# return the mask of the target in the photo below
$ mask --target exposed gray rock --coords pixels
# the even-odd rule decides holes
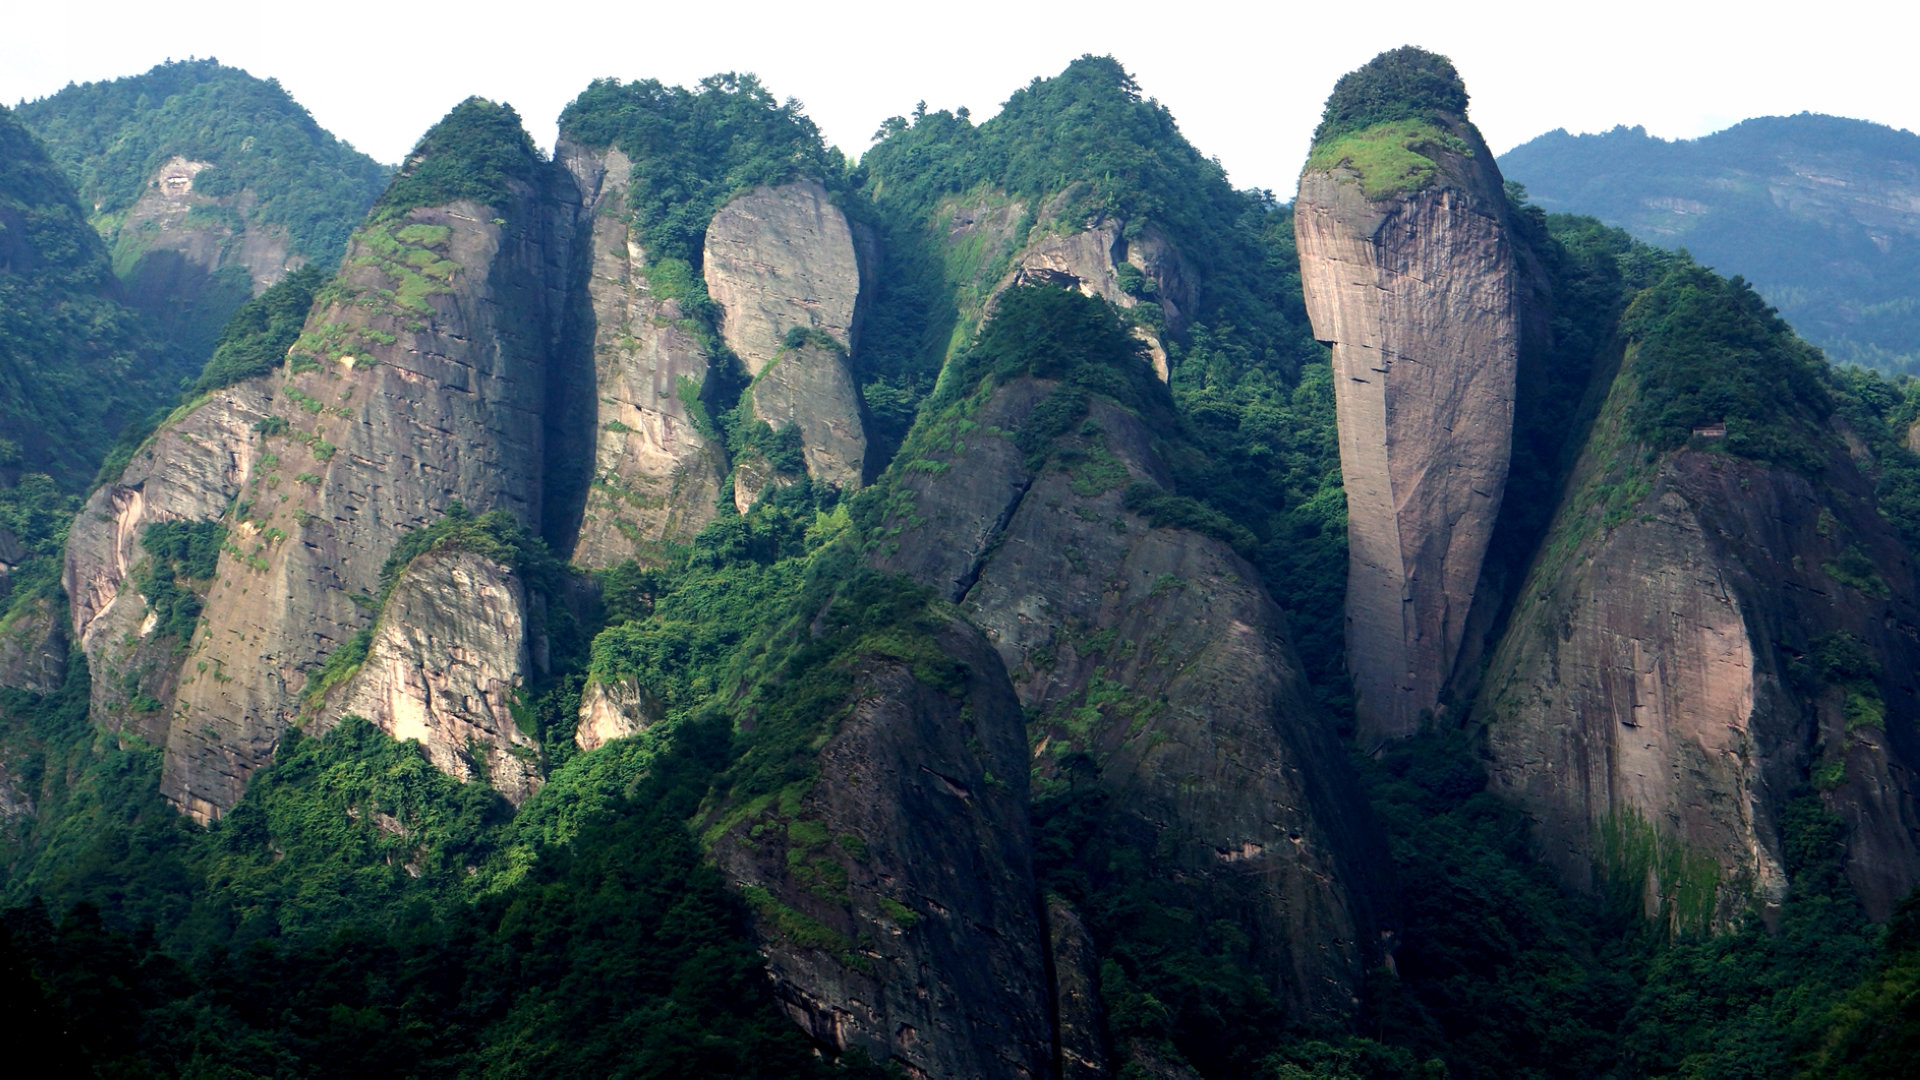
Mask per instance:
[[[1471,154],[1434,149],[1439,178],[1419,192],[1369,201],[1352,168],[1309,169],[1301,178],[1295,218],[1304,293],[1315,336],[1332,345],[1342,469],[1348,504],[1350,565],[1347,596],[1347,652],[1361,737],[1370,740],[1410,735],[1435,710],[1460,650],[1487,548],[1504,493],[1511,446],[1515,378],[1521,329],[1519,268],[1498,171],[1473,126],[1461,121],[1452,126]]]
[[[592,150],[562,139],[555,155],[573,176],[581,194],[580,240],[589,245],[587,291],[594,332],[594,457],[592,483],[572,557],[586,568],[608,567],[645,552],[648,544],[690,539],[715,516],[723,472],[720,450],[701,433],[688,407],[709,375],[709,359],[676,300],[656,297],[646,275],[646,256],[629,228],[630,161],[617,149]]]
[[[1054,1007],[1060,1063],[1059,1074],[1063,1080],[1102,1080],[1112,1074],[1106,1036],[1106,1022],[1099,992],[1100,960],[1095,946],[1073,906],[1055,894],[1045,898],[1054,982]]]
[[[68,653],[67,612],[51,598],[36,599],[26,610],[16,614],[10,623],[0,627],[0,685],[43,695],[59,690],[65,679]]]
[[[1780,827],[1787,801],[1819,763],[1833,771],[1825,801],[1848,823],[1847,874],[1871,914],[1883,919],[1920,878],[1920,750],[1912,723],[1920,711],[1910,673],[1920,668],[1920,611],[1913,602],[1914,573],[1903,547],[1874,509],[1870,489],[1836,438],[1819,488],[1796,474],[1721,454],[1683,451],[1664,457],[1645,480],[1647,493],[1605,528],[1595,493],[1606,455],[1588,450],[1536,564],[1489,669],[1475,714],[1487,725],[1493,787],[1529,809],[1543,857],[1576,887],[1591,887],[1602,875],[1645,883],[1646,914],[1679,923],[1726,925],[1755,901],[1773,909],[1788,891]],[[1883,665],[1882,675],[1854,688],[1819,684],[1817,649],[1847,634]],[[1826,569],[1851,546],[1865,552],[1883,577],[1886,595],[1841,584]],[[1848,696],[1865,692],[1885,705],[1883,724],[1848,723]],[[1595,444],[1617,443],[1627,377],[1622,376]]]
[[[910,1077],[1047,1077],[1055,1071],[1048,1011],[1047,945],[1031,865],[1021,712],[998,659],[976,630],[955,618],[937,636],[940,650],[965,666],[965,685],[952,693],[920,682],[904,662],[876,657],[856,661],[849,711],[817,758],[819,775],[788,822],[751,816],[712,840],[713,860],[747,893],[779,1001],[820,1043],[898,1063]]]
[[[829,201],[826,190],[811,180],[763,188],[737,196],[716,214],[705,235],[704,272],[709,295],[722,308],[721,334],[756,381],[751,390],[755,414],[777,430],[799,424],[810,473],[815,479],[851,489],[862,481],[866,442],[859,395],[842,351],[856,348],[861,272],[852,231],[843,213]],[[829,347],[817,337],[800,347],[786,348],[787,335],[796,328],[825,336],[840,348]]]
[[[462,780],[482,778],[518,806],[540,786],[537,741],[518,729],[510,709],[529,674],[527,593],[510,568],[471,552],[435,552],[417,558],[403,574],[384,607],[366,659],[355,676],[329,699],[327,720],[350,714],[363,716],[398,740],[418,740],[432,763],[443,772]]]
[[[1382,849],[1329,719],[1312,707],[1281,617],[1248,565],[1224,543],[1192,532],[1155,528],[1121,503],[1129,483],[1171,483],[1145,421],[1097,399],[1080,434],[1063,438],[1053,463],[1037,475],[1028,471],[1012,438],[1055,384],[1024,378],[1002,387],[968,419],[973,427],[950,448],[921,451],[946,468],[895,476],[909,498],[893,520],[901,532],[875,555],[877,563],[933,586],[983,629],[1009,670],[1030,722],[1033,776],[1057,780],[1077,751],[1089,754],[1111,803],[1102,835],[1144,853],[1150,874],[1176,884],[1200,918],[1229,918],[1249,933],[1259,969],[1273,973],[1275,995],[1302,1014],[1336,1015],[1349,1011],[1374,938]]]
[[[207,600],[204,632],[184,673],[168,738],[162,785],[165,794],[199,820],[216,817],[237,802],[251,771],[267,761],[281,732],[296,719],[308,673],[369,622],[354,596],[377,593],[379,570],[400,533],[432,523],[456,500],[477,514],[502,507],[532,528],[542,523],[547,381],[558,372],[574,207],[523,188],[499,210],[466,202],[419,210],[355,236],[334,299],[313,312],[277,396],[276,411],[291,427],[268,442],[277,460],[255,462],[242,493],[252,517],[238,526]]]

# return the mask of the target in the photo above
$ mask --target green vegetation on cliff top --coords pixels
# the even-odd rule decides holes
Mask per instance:
[[[1341,77],[1324,106],[1322,119],[1313,136],[1316,144],[1338,136],[1395,121],[1447,122],[1465,120],[1469,99],[1465,86],[1449,59],[1412,45],[1381,53],[1361,67]]]
[[[805,177],[844,191],[845,160],[825,144],[817,128],[792,98],[781,104],[752,76],[729,73],[707,77],[694,88],[670,87],[652,79],[623,84],[617,79],[598,79],[561,112],[561,136],[592,148],[616,147],[633,163],[629,202],[638,236],[650,261],[678,259],[698,268],[701,263],[706,228],[713,216],[732,196],[761,185],[776,185]]]
[[[547,165],[511,106],[472,96],[456,106],[420,139],[375,205],[371,217],[377,222],[396,218],[415,208],[442,206],[462,199],[500,209],[516,196],[514,185],[537,190]]]

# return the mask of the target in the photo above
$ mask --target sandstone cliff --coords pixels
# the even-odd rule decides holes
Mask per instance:
[[[147,526],[166,521],[209,522],[225,518],[257,463],[272,454],[257,427],[273,409],[273,387],[268,379],[257,379],[216,392],[167,423],[137,451],[118,479],[95,490],[69,532],[63,579],[70,606],[72,637],[88,658],[91,671],[91,713],[94,723],[116,730],[130,726],[150,741],[163,742],[181,664],[174,651],[181,642],[154,640],[150,608],[128,577],[148,556],[140,540]],[[135,698],[160,705],[160,709],[136,710]]]
[[[1045,284],[1074,289],[1088,296],[1097,296],[1124,310],[1134,311],[1151,302],[1155,316],[1149,323],[1135,326],[1132,332],[1146,347],[1160,381],[1169,379],[1168,354],[1161,339],[1163,332],[1177,332],[1187,324],[1196,305],[1194,275],[1169,239],[1156,226],[1139,229],[1131,240],[1124,222],[1102,216],[1074,231],[1035,230],[1015,257],[1015,266],[993,292],[1024,284]]]
[[[1811,782],[1849,825],[1847,873],[1871,914],[1881,920],[1920,879],[1920,773],[1912,717],[1920,714],[1911,673],[1920,667],[1913,567],[1837,437],[1817,484],[1797,473],[1702,449],[1684,449],[1648,462],[1623,434],[1622,414],[1633,387],[1630,357],[1495,654],[1475,712],[1487,732],[1493,786],[1530,810],[1543,857],[1578,887],[1607,881],[1642,892],[1646,914],[1682,926],[1722,925],[1752,902],[1776,906],[1788,890],[1781,826],[1786,802]]]
[[[1133,484],[1157,489],[1170,483],[1148,422],[1099,398],[1037,473],[1014,440],[1058,387],[1050,381],[1022,377],[922,428],[890,479],[902,489],[878,563],[929,584],[982,628],[1009,670],[1027,714],[1035,782],[1060,785],[1081,753],[1090,758],[1109,801],[1097,830],[1102,842],[1138,850],[1155,878],[1168,881],[1199,920],[1230,919],[1247,934],[1258,971],[1271,973],[1275,995],[1303,1015],[1345,1012],[1372,954],[1380,847],[1330,720],[1310,705],[1282,617],[1247,564],[1223,541],[1181,529],[1159,528],[1126,506],[1122,493]]]
[[[1348,500],[1350,564],[1347,598],[1347,653],[1363,740],[1411,734],[1436,707],[1460,650],[1484,557],[1502,499],[1509,462],[1522,314],[1518,298],[1519,260],[1506,216],[1501,177],[1473,126],[1457,119],[1441,141],[1421,145],[1436,175],[1419,189],[1370,199],[1361,175],[1344,159],[1309,166],[1301,178],[1295,221],[1304,293],[1315,336],[1332,345],[1342,470]]]
[[[716,214],[706,232],[703,268],[709,296],[722,308],[721,335],[755,380],[749,391],[754,415],[776,430],[798,426],[810,476],[849,489],[862,483],[866,442],[860,399],[843,353],[857,347],[861,268],[851,225],[817,182],[801,181],[738,195]]]
[[[848,711],[817,756],[818,779],[769,822],[753,816],[712,838],[713,859],[747,893],[779,999],[797,1022],[822,1044],[895,1062],[914,1078],[1053,1076],[1046,941],[1031,864],[1021,711],[1002,666],[977,630],[956,619],[938,633],[937,647],[965,670],[961,686],[930,686],[898,659],[856,658]]]
[[[436,768],[458,779],[483,779],[517,805],[525,801],[540,785],[537,742],[517,727],[511,710],[530,673],[528,597],[523,584],[510,568],[472,552],[434,552],[416,559],[405,571],[383,608],[367,657],[356,675],[328,700],[328,716],[361,715],[398,740],[417,739]]]
[[[591,315],[595,380],[591,421],[595,441],[591,484],[573,553],[574,561],[588,568],[607,567],[646,551],[650,543],[690,539],[714,517],[724,471],[721,452],[700,430],[689,410],[708,376],[709,360],[678,301],[656,296],[646,274],[646,254],[634,240],[627,203],[631,163],[618,149],[590,149],[562,139],[555,157],[573,176],[581,196],[580,242],[586,247],[586,306]]]
[[[294,720],[309,672],[369,622],[356,598],[377,592],[379,570],[399,533],[431,523],[457,500],[476,513],[502,508],[536,529],[542,521],[544,481],[556,464],[545,453],[548,393],[575,374],[563,347],[564,297],[575,216],[570,185],[547,185],[545,167],[530,162],[492,207],[464,200],[376,217],[354,237],[341,277],[316,306],[284,372],[267,378],[278,387],[271,450],[248,474],[233,533],[206,605],[206,631],[187,662],[167,742],[162,791],[199,820],[231,807],[284,728]]]

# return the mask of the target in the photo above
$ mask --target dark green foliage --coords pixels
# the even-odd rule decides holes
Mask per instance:
[[[229,320],[202,373],[188,391],[197,394],[229,386],[278,367],[301,332],[316,291],[328,281],[328,275],[312,264],[293,272],[259,296],[241,305]]]
[[[1633,436],[1662,451],[1686,445],[1696,429],[1724,423],[1725,438],[1716,442],[1731,453],[1814,475],[1825,465],[1824,422],[1835,408],[1823,382],[1824,365],[1820,353],[1799,340],[1742,278],[1724,279],[1692,263],[1681,263],[1633,300],[1622,321],[1622,331],[1637,348],[1633,369],[1639,391],[1626,416]]]
[[[1829,388],[1836,402],[1837,413],[1870,447],[1877,510],[1889,521],[1911,552],[1920,553],[1920,458],[1907,445],[1907,433],[1920,415],[1920,381],[1906,375],[1890,379],[1873,371],[1856,367],[1836,368],[1830,373]]]
[[[590,147],[618,147],[633,163],[629,202],[640,239],[650,262],[675,258],[697,268],[701,265],[706,227],[714,215],[735,193],[807,177],[840,189],[846,165],[837,152],[826,147],[817,128],[793,99],[781,104],[753,76],[730,73],[706,77],[694,88],[668,87],[653,79],[624,84],[614,79],[597,80],[560,114],[563,136]]]
[[[1804,113],[1752,119],[1701,139],[1668,141],[1623,125],[1603,134],[1573,135],[1557,130],[1507,152],[1499,161],[1504,174],[1528,185],[1536,201],[1550,210],[1594,215],[1648,243],[1689,250],[1701,263],[1748,279],[1800,334],[1839,363],[1864,365],[1889,372],[1920,373],[1920,307],[1912,302],[1913,283],[1920,278],[1920,245],[1887,241],[1878,201],[1903,188],[1920,164],[1920,135],[1864,121]],[[1842,182],[1808,181],[1808,162],[1818,162],[1819,175]]]
[[[1256,540],[1251,532],[1199,500],[1186,496],[1170,494],[1151,484],[1137,483],[1128,487],[1123,498],[1126,508],[1141,515],[1157,528],[1185,529],[1228,543],[1244,553],[1254,550]]]
[[[349,234],[386,182],[386,169],[320,128],[274,79],[262,80],[210,58],[164,63],[139,76],[69,86],[54,96],[20,106],[20,119],[40,137],[95,213],[111,219],[137,201],[154,172],[175,154],[214,165],[194,179],[196,193],[226,198],[250,190],[258,200],[252,216],[261,223],[285,226],[296,250],[324,268],[338,261]]]
[[[1384,123],[1400,120],[1464,119],[1469,99],[1463,82],[1448,58],[1410,45],[1382,53],[1358,69],[1341,77],[1328,99],[1314,137],[1315,143]]]
[[[516,197],[516,186],[536,190],[547,167],[512,107],[472,96],[454,107],[416,145],[372,210],[373,220],[391,220],[417,207],[435,207],[466,199],[499,210]]]
[[[12,570],[0,579],[0,630],[8,626],[16,615],[43,601],[52,602],[63,595],[61,582],[62,560],[67,533],[81,502],[77,497],[60,491],[51,478],[43,474],[26,474],[15,485],[0,488],[0,531],[19,546]]]
[[[228,530],[218,522],[165,521],[148,524],[140,539],[149,559],[135,577],[136,586],[157,619],[155,634],[175,637],[178,648],[184,650],[192,638],[202,607],[200,597],[187,582],[204,582],[213,577]]]
[[[77,490],[92,475],[114,432],[168,396],[183,372],[168,364],[120,300],[101,240],[89,225],[65,178],[11,111],[0,107],[0,474],[12,474],[24,464],[49,475],[65,490]]]

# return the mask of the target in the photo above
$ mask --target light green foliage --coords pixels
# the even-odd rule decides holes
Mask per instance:
[[[1342,134],[1315,145],[1305,167],[1316,170],[1344,167],[1357,172],[1363,193],[1370,200],[1378,201],[1423,190],[1441,177],[1437,154],[1442,151],[1469,158],[1473,152],[1461,139],[1427,121],[1397,120]]]
[[[1633,812],[1608,816],[1598,825],[1596,849],[1600,875],[1608,887],[1610,900],[1627,914],[1643,912],[1674,934],[1701,934],[1711,930],[1724,890],[1719,868],[1712,855],[1691,851],[1682,842],[1662,834],[1654,825]]]

